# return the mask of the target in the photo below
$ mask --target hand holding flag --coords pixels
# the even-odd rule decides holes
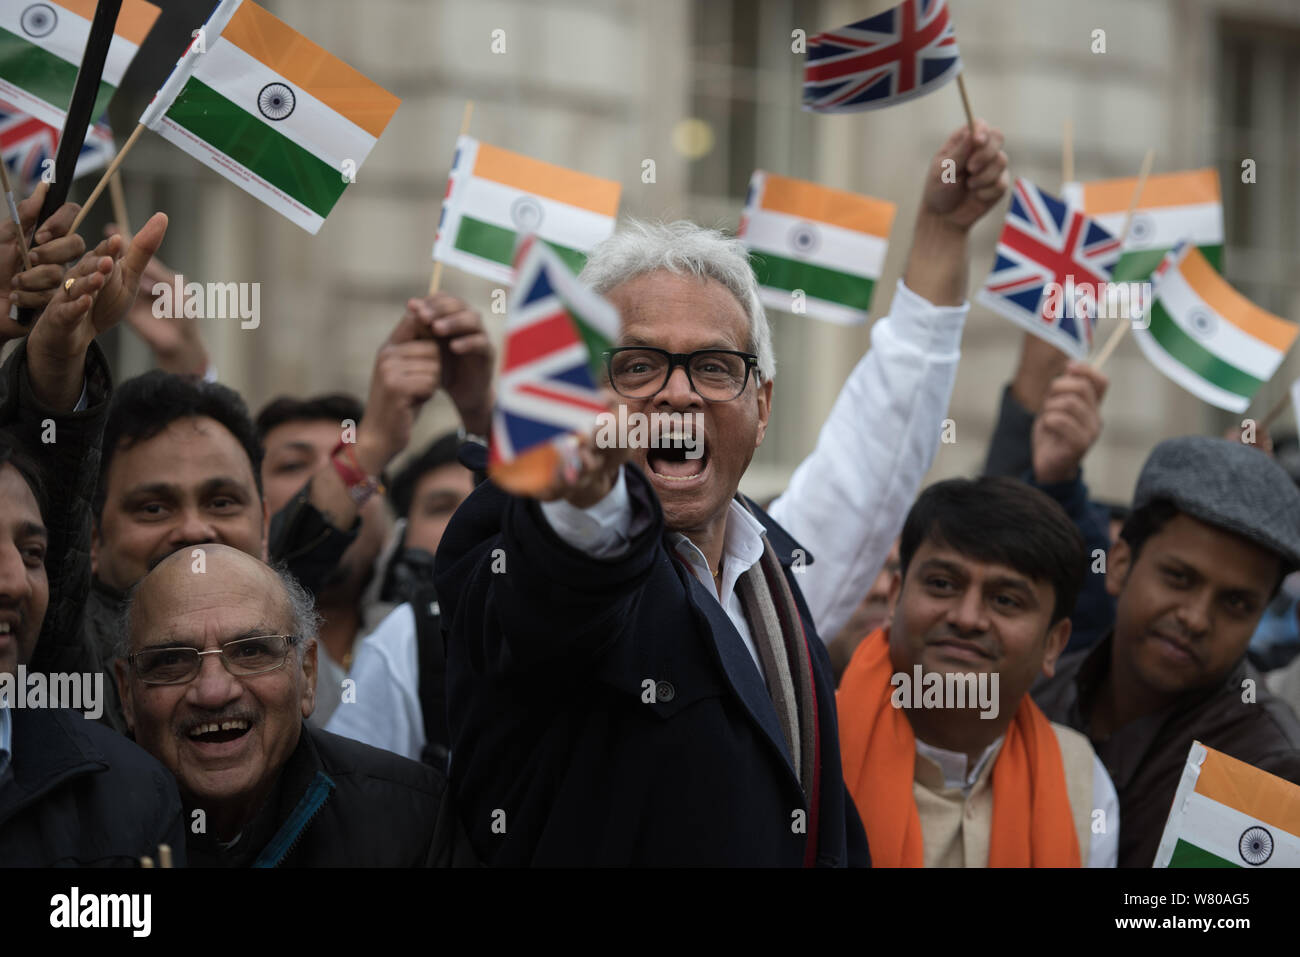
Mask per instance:
[[[1009,187],[1008,158],[1003,149],[1004,137],[1001,131],[991,127],[983,120],[975,120],[973,131],[965,124],[952,133],[932,160],[922,198],[922,211],[936,216],[955,229],[968,230],[1000,200]]]
[[[49,303],[65,278],[64,263],[80,258],[85,251],[85,241],[77,234],[68,231],[79,208],[75,203],[63,205],[41,225],[37,241],[44,247],[31,252],[32,269],[23,271],[15,225],[7,219],[0,223],[0,341],[25,335],[31,330],[9,318],[10,306],[41,310]],[[17,206],[25,232],[35,227],[37,216],[45,199],[49,184],[41,183],[33,194]]]

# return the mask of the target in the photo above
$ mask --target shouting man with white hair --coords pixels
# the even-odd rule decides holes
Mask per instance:
[[[623,317],[620,339],[604,358],[616,414],[678,413],[701,425],[688,458],[681,449],[582,447],[583,470],[535,499],[512,497],[487,483],[453,516],[437,554],[436,582],[446,634],[451,795],[476,856],[490,864],[840,866],[869,862],[866,838],[841,776],[832,672],[819,634],[834,635],[876,577],[934,455],[954,380],[966,305],[968,231],[1008,188],[1001,134],[981,123],[951,135],[928,169],[910,257],[890,314],[873,328],[873,347],[849,378],[814,451],[768,514],[737,490],[768,425],[775,369],[770,334],[743,246],[692,224],[629,225],[594,250],[580,278],[615,304]]]

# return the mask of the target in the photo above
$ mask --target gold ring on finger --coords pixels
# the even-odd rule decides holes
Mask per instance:
[[[75,277],[70,277],[64,281],[64,286],[65,292],[69,292],[72,286],[75,282]]]

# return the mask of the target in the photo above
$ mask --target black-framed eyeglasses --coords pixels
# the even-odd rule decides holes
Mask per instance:
[[[127,660],[140,680],[147,684],[158,685],[171,685],[187,683],[199,674],[203,656],[217,654],[230,675],[242,677],[267,673],[282,667],[292,646],[300,640],[300,636],[288,635],[268,635],[235,639],[221,644],[217,650],[201,651],[191,647],[179,646],[149,648],[129,656]]]
[[[654,347],[630,346],[616,348],[603,353],[608,377],[613,390],[624,397],[641,399],[653,397],[666,386],[675,368],[680,365],[684,368],[692,390],[708,401],[721,402],[733,400],[743,393],[752,369],[757,367],[757,356],[751,353],[729,350],[700,350],[687,354],[673,353]]]

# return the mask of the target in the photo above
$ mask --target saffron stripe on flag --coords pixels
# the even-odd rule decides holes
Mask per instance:
[[[616,217],[621,187],[619,183],[562,167],[480,142],[472,173],[475,177],[495,182],[513,189],[589,211],[605,217]]]
[[[1182,277],[1200,299],[1220,316],[1230,317],[1233,324],[1247,334],[1282,352],[1288,350],[1296,335],[1296,325],[1276,317],[1257,306],[1228,285],[1193,249],[1187,252],[1178,267]]]
[[[1136,204],[1140,210],[1164,207],[1178,207],[1199,204],[1217,204],[1221,202],[1218,175],[1213,168],[1149,176]],[[1137,183],[1136,177],[1083,182],[1083,208],[1093,216],[1103,216],[1113,213],[1125,214],[1128,209]]]
[[[760,285],[790,291],[801,288],[808,296],[867,311],[869,307],[874,284],[872,280],[804,262],[789,259],[754,250],[750,257],[752,267]]]
[[[462,252],[506,266],[511,266],[517,234],[512,230],[491,224],[466,215],[461,217],[460,224],[453,246]],[[546,240],[548,246],[559,255],[567,267],[576,273],[581,270],[586,261],[586,254]]]
[[[326,216],[348,184],[339,171],[268,126],[192,76],[165,115],[177,125],[229,157],[322,218]]]
[[[741,240],[754,252],[775,255],[801,262],[810,262],[851,275],[860,275],[873,280],[882,274],[888,247],[887,239],[878,236],[849,230],[833,225],[770,210],[763,208],[749,213]],[[803,234],[815,237],[815,246],[807,251],[797,251],[793,236]]]
[[[869,234],[885,241],[890,232],[896,208],[894,204],[853,193],[805,181],[764,172],[763,188],[759,208],[764,211],[782,213],[800,219],[809,219],[855,232]]]
[[[260,61],[295,86],[305,91],[376,138],[380,136],[400,102],[398,98],[368,78],[250,0],[245,0],[236,10],[221,33],[220,39],[231,43],[253,58]]]

